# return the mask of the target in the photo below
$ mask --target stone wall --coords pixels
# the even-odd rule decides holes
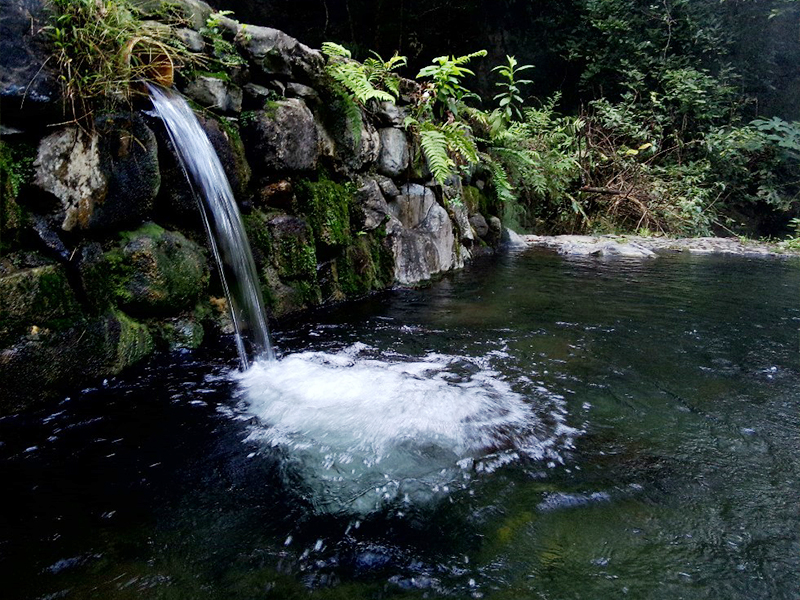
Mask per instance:
[[[22,69],[19,53],[0,57],[16,61],[13,65],[0,64],[3,136],[0,151],[0,414],[113,374],[158,350],[198,347],[207,333],[226,332],[226,308],[195,201],[160,122],[144,110],[96,116],[92,128],[51,124],[61,120],[53,98],[54,76],[48,69]],[[454,180],[437,187],[403,125],[404,101],[359,108],[357,120],[326,77],[324,56],[278,30],[222,20],[223,31],[247,63],[219,73],[178,72],[175,85],[190,99],[222,161],[243,213],[268,308],[273,319],[322,304],[355,298],[396,285],[411,285],[464,265],[476,251],[485,251],[500,241],[500,220],[478,211],[486,207],[481,180]],[[41,1],[11,2],[0,23],[9,36],[30,37],[30,23],[43,20]],[[200,53],[212,51],[199,32],[211,10],[198,0],[183,0],[189,26],[178,32],[188,47]],[[37,102],[25,105],[24,88],[35,74]],[[39,38],[26,55],[28,61],[47,60]]]

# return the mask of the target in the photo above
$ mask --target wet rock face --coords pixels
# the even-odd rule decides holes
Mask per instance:
[[[294,98],[269,104],[266,110],[256,112],[254,120],[244,128],[243,135],[250,165],[259,173],[269,172],[280,173],[289,171],[298,172],[309,172],[316,168],[319,155],[317,129],[313,114],[302,100]]]
[[[59,88],[52,60],[48,62],[50,52],[46,46],[42,28],[45,20],[45,2],[41,0],[0,0],[0,112],[2,112],[4,124],[27,127],[32,124],[27,119],[43,113],[56,114],[59,107]]]
[[[378,169],[380,173],[389,177],[397,177],[404,173],[409,165],[409,145],[405,134],[402,130],[394,128],[384,128],[379,131],[380,139],[380,154],[378,160]]]
[[[123,308],[133,316],[149,316],[170,315],[192,308],[207,285],[209,275],[205,257],[201,249],[180,233],[167,231],[151,224],[133,233],[128,242],[106,259],[116,263],[119,275],[116,292]]]
[[[140,220],[150,213],[161,183],[155,134],[138,117],[112,115],[97,120],[95,132],[87,133],[77,127],[67,127],[48,136],[40,142],[36,159],[34,185],[59,200],[58,216],[63,231],[108,229]]]
[[[445,209],[438,204],[432,190],[417,184],[407,184],[401,187],[401,194],[388,204],[393,220],[387,228],[392,234],[392,247],[395,258],[395,279],[402,284],[412,284],[429,278],[433,275],[463,265],[463,257],[456,246],[452,223]]]

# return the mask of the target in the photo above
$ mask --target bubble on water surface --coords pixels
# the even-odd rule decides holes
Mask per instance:
[[[563,399],[540,386],[530,385],[518,392],[491,367],[492,356],[472,358],[433,353],[417,359],[394,353],[381,354],[359,342],[336,353],[306,352],[290,355],[278,361],[260,362],[237,376],[245,413],[258,418],[247,439],[286,450],[319,511],[369,512],[391,503],[414,504],[429,502],[466,486],[475,472],[490,471],[522,457],[563,463],[562,451],[570,447],[577,432],[567,425]]]

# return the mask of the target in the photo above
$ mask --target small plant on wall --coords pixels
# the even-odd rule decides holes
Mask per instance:
[[[97,106],[129,101],[138,80],[149,79],[164,84],[171,84],[173,70],[181,64],[203,62],[201,56],[190,53],[174,36],[171,24],[178,24],[181,19],[177,13],[168,11],[163,22],[145,21],[140,11],[127,0],[50,0],[51,17],[46,29],[54,49],[54,57],[59,67],[63,98],[67,115],[79,123],[86,124]]]

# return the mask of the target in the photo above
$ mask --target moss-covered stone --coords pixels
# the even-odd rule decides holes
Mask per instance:
[[[109,369],[112,374],[117,374],[127,367],[132,365],[153,353],[155,345],[153,339],[147,326],[133,319],[121,311],[117,311],[110,317],[106,318],[105,323],[106,340],[109,353]]]
[[[317,305],[322,301],[317,274],[317,257],[312,229],[306,221],[299,217],[278,213],[269,213],[255,208],[250,214],[244,217],[246,231],[250,240],[256,265],[259,272],[265,303],[277,317]]]
[[[337,183],[323,176],[316,181],[304,180],[297,185],[297,212],[306,216],[313,230],[316,239],[319,244],[329,247],[340,247],[348,245],[351,240],[350,212],[357,193],[356,187],[352,182],[342,183]]]
[[[462,199],[470,215],[477,213],[487,213],[489,208],[490,201],[486,194],[478,188],[474,186],[463,186],[462,195]]]
[[[0,277],[0,340],[13,334],[32,327],[52,327],[61,328],[67,325],[80,314],[80,308],[75,295],[68,281],[64,267],[54,264],[20,270]]]
[[[154,348],[153,339],[145,325],[116,310],[92,319],[79,319],[73,326],[63,330],[41,329],[18,339],[13,346],[0,350],[0,404],[0,415],[30,406],[101,378],[116,374],[151,354]]]
[[[20,235],[26,223],[26,215],[17,200],[21,190],[32,178],[33,171],[32,166],[35,153],[34,149],[26,145],[18,145],[12,146],[0,141],[0,254],[8,252],[18,246],[20,239]]]
[[[133,315],[144,317],[171,316],[179,314],[195,305],[199,297],[207,289],[209,274],[203,249],[180,233],[167,231],[151,222],[134,231],[121,233],[119,245],[100,254],[96,245],[89,245],[82,249],[80,271],[86,296],[97,310],[101,310],[115,304]]]
[[[391,250],[379,234],[366,234],[357,236],[351,245],[346,248],[342,256],[337,261],[337,278],[341,289],[346,297],[356,297],[391,286],[394,278],[394,260]]]

